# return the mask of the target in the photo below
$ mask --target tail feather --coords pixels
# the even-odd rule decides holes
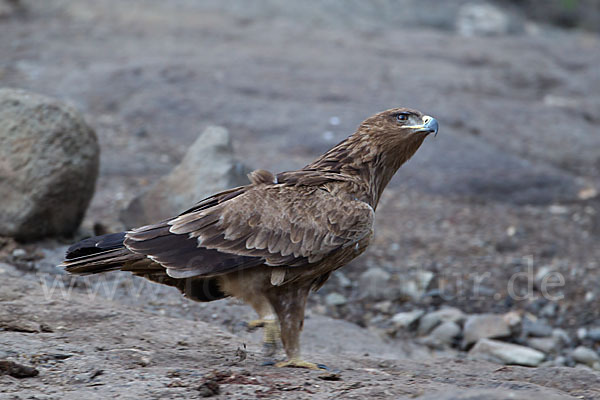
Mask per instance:
[[[76,274],[92,274],[120,269],[126,264],[146,257],[131,252],[122,244],[125,237],[125,232],[110,234],[85,239],[68,248],[65,261],[58,267],[64,267],[68,272]]]

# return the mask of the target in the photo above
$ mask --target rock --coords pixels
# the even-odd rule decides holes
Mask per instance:
[[[391,309],[392,309],[393,303],[389,300],[386,300],[375,303],[373,306],[373,308],[381,313],[386,314],[390,313]]]
[[[584,364],[596,368],[600,363],[600,357],[596,351],[587,347],[582,346],[578,346],[571,352],[571,356],[576,362]]]
[[[352,281],[342,272],[338,270],[338,272],[337,270],[334,275],[338,280],[339,285],[344,288],[348,288],[352,287]]]
[[[521,323],[522,319],[521,315],[519,312],[515,311],[509,311],[502,316],[504,320],[508,325],[511,329],[516,328]]]
[[[552,318],[552,317],[556,316],[558,309],[558,305],[554,302],[548,302],[540,311],[540,316]]]
[[[115,349],[107,351],[108,355],[108,359],[120,362],[128,368],[135,368],[139,366],[145,367],[151,364],[152,358],[151,352],[137,349],[133,348],[127,349]]]
[[[184,211],[206,197],[229,188],[249,183],[247,175],[250,170],[234,159],[231,138],[229,133],[225,128],[212,126],[207,128],[190,148],[180,164],[146,191],[134,199],[121,214],[121,219],[126,226],[131,227],[143,225],[165,219],[176,215]]]
[[[484,338],[477,341],[474,347],[468,352],[468,357],[472,359],[478,359],[505,364],[512,364],[528,366],[537,366],[543,361],[545,357],[544,353],[534,349],[524,346]]]
[[[22,258],[26,256],[27,254],[27,253],[24,249],[18,248],[13,250],[12,255],[13,258]]]
[[[500,338],[510,336],[511,332],[509,325],[505,320],[502,315],[488,314],[481,314],[477,315],[472,315],[468,317],[464,325],[463,342],[463,347],[467,347],[472,344],[483,338]]]
[[[93,195],[99,166],[99,148],[94,131],[87,125],[79,112],[59,101],[40,95],[16,89],[0,89],[0,196],[2,203],[0,210],[0,235],[9,236],[22,240],[31,240],[54,235],[71,235],[78,227]]]
[[[600,341],[600,327],[591,327],[587,332],[585,336],[585,337],[597,342]]]
[[[461,331],[460,326],[456,323],[452,321],[446,321],[437,326],[429,335],[421,340],[421,343],[428,345],[428,346],[437,348],[447,346],[451,346],[454,342],[456,338],[460,335]]]
[[[420,319],[419,324],[418,331],[419,335],[425,335],[429,333],[433,329],[441,323],[446,322],[462,323],[466,317],[464,313],[460,310],[456,308],[452,307],[445,307],[440,309],[433,312],[427,314]]]
[[[5,374],[20,379],[30,377],[34,377],[40,374],[38,370],[32,367],[26,366],[12,361],[6,360],[0,360],[0,376]]]
[[[408,312],[401,312],[394,315],[391,320],[395,327],[405,329],[410,327],[417,322],[420,317],[424,314],[424,311],[420,309],[418,309]]]
[[[508,16],[500,9],[490,4],[482,3],[469,3],[462,6],[459,10],[456,24],[456,28],[459,33],[464,36],[490,36],[506,34],[511,30],[511,22]]]
[[[416,301],[420,301],[434,276],[433,272],[425,270],[418,270],[410,273],[394,274],[388,281],[385,289],[382,291],[380,287],[381,295],[387,298],[407,300]]]
[[[12,17],[22,13],[26,10],[19,0],[0,0],[0,20]]]
[[[338,306],[343,305],[347,303],[347,301],[346,297],[341,294],[336,292],[332,292],[327,295],[325,299],[326,304],[332,306]]]
[[[570,345],[571,343],[571,339],[567,332],[564,330],[559,328],[555,328],[552,332],[552,336],[558,339],[560,343],[566,345]]]
[[[542,338],[531,338],[527,341],[527,345],[530,347],[548,354],[549,353],[555,353],[559,351],[561,346],[561,342],[559,338],[555,337],[544,337]]]
[[[373,267],[362,273],[359,279],[360,286],[365,296],[374,299],[383,299],[385,296],[385,292],[384,288],[386,288],[390,279],[390,274],[381,268],[377,267]]]
[[[522,331],[525,336],[529,336],[542,337],[551,336],[553,331],[552,327],[545,323],[540,321],[535,321],[529,318],[523,318]]]
[[[514,390],[509,390],[505,387],[494,388],[496,389],[474,387],[470,388],[442,390],[433,394],[427,394],[423,396],[418,396],[417,400],[530,400],[534,399],[555,400],[564,400],[569,399],[564,395],[553,390],[536,387],[530,392],[526,392],[523,388],[518,387]]]

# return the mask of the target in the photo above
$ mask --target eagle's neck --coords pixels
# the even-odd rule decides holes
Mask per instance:
[[[339,174],[360,184],[354,186],[360,193],[353,194],[357,197],[369,203],[375,210],[383,191],[395,173],[416,151],[422,143],[423,137],[410,140],[394,141],[392,137],[382,138],[357,132],[331,149],[312,163],[302,169]]]

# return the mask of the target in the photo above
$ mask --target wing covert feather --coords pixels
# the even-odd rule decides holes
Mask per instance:
[[[211,207],[196,208],[160,225],[141,228],[128,233],[125,244],[133,251],[145,254],[167,268],[170,276],[211,276],[264,264],[272,266],[300,266],[317,262],[338,249],[352,245],[371,233],[375,211],[367,204],[357,200],[343,200],[320,188],[269,184],[247,186],[245,191],[222,202],[212,201]],[[178,248],[177,242],[185,254],[179,255],[173,250]]]

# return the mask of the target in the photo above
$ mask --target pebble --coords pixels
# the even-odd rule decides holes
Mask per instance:
[[[347,303],[347,300],[345,296],[341,294],[336,292],[332,292],[327,295],[325,299],[326,304],[330,306],[339,306],[343,305]]]
[[[450,321],[446,321],[437,326],[430,334],[422,340],[422,343],[430,346],[435,347],[451,346],[456,338],[460,335],[461,331],[460,327],[457,323]]]
[[[12,255],[15,258],[22,258],[26,256],[27,254],[25,250],[20,248],[17,248],[13,250]]]
[[[562,344],[569,345],[571,344],[571,339],[568,334],[565,330],[559,328],[555,328],[552,332],[552,336],[558,339]]]
[[[534,321],[529,318],[525,318],[523,321],[522,330],[525,335],[539,337],[546,337],[552,335],[552,327],[545,323],[540,321]]]
[[[545,317],[553,317],[556,315],[558,308],[557,304],[553,302],[550,302],[544,306],[540,311],[540,316]]]
[[[577,362],[587,365],[591,367],[596,364],[600,363],[600,356],[594,350],[584,346],[577,346],[571,353],[571,357]]]
[[[591,327],[587,332],[586,337],[594,341],[600,341],[600,327]]]
[[[341,287],[346,288],[352,287],[352,282],[343,272],[339,271],[338,270],[335,274]]]
[[[509,325],[505,320],[502,315],[488,314],[479,314],[477,315],[472,315],[467,318],[464,327],[464,334],[463,347],[466,347],[473,343],[474,343],[483,338],[498,338],[510,336],[511,332]]]
[[[545,353],[553,353],[557,352],[560,348],[560,339],[555,337],[544,337],[542,338],[530,338],[527,342],[528,346],[541,351]]]
[[[518,326],[522,321],[522,317],[520,313],[516,311],[510,311],[506,313],[503,316],[504,321],[512,328]]]
[[[544,353],[534,349],[525,346],[483,338],[479,340],[469,352],[468,357],[472,359],[476,359],[485,360],[498,363],[507,364],[511,364],[536,367],[541,364],[545,357]]]
[[[408,328],[416,322],[424,313],[424,311],[420,309],[418,309],[408,312],[401,312],[394,315],[391,320],[396,328]]]
[[[438,310],[429,313],[425,315],[419,320],[418,335],[426,335],[434,329],[434,328],[442,323],[447,321],[457,323],[461,323],[465,320],[466,316],[462,311],[456,308],[452,307],[445,307]]]
[[[382,313],[387,314],[391,311],[393,304],[390,300],[386,300],[375,303],[373,306],[374,309]]]
[[[363,273],[362,273],[359,279],[360,285],[367,297],[378,299],[382,299],[385,291],[383,289],[387,287],[391,276],[390,274],[381,268],[377,267],[372,267]]]

